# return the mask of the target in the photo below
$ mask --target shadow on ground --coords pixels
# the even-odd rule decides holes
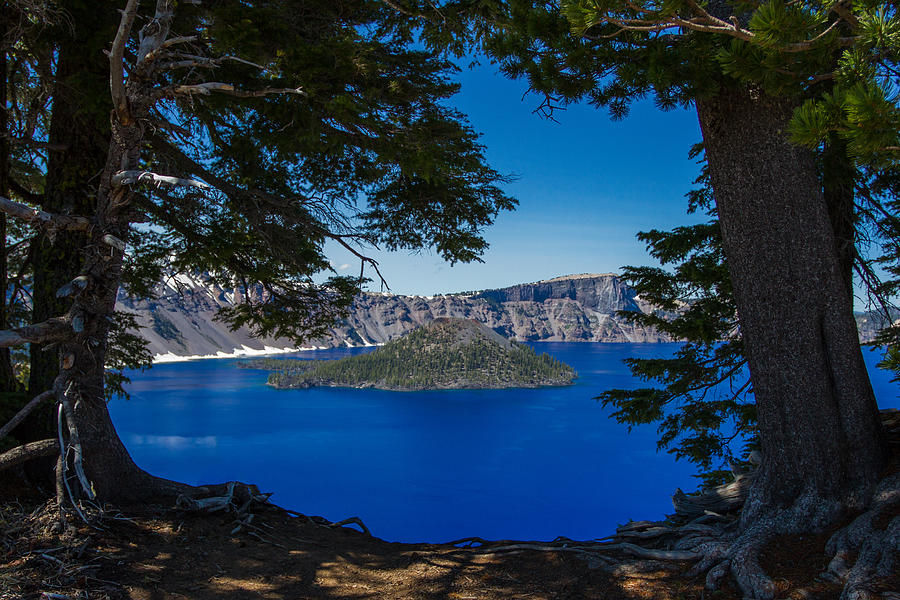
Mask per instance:
[[[331,529],[272,507],[256,513],[251,526],[232,534],[236,524],[231,516],[221,514],[201,516],[175,512],[130,516],[106,514],[101,532],[82,527],[67,537],[33,529],[13,537],[16,520],[4,513],[6,555],[0,561],[0,599],[39,600],[44,591],[72,598],[108,599],[167,600],[407,599],[505,600],[514,599],[677,599],[700,598],[703,581],[690,581],[650,563],[616,573],[607,572],[572,553],[531,551],[491,553],[483,549],[467,549],[444,545],[387,543],[347,527]]]

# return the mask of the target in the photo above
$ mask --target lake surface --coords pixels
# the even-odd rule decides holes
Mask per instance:
[[[266,371],[236,368],[237,359],[223,359],[161,364],[143,373],[131,373],[130,400],[114,400],[109,406],[117,430],[138,464],[156,475],[196,484],[238,480],[256,484],[282,506],[335,521],[354,515],[361,518],[375,535],[389,541],[448,541],[473,535],[491,539],[552,539],[560,535],[578,539],[601,538],[629,519],[657,519],[672,511],[670,497],[675,488],[695,489],[694,467],[656,450],[656,426],[637,427],[631,432],[614,422],[592,397],[611,387],[639,387],[621,362],[622,358],[670,355],[678,346],[673,344],[533,343],[533,347],[573,366],[580,375],[573,386],[559,388],[409,392],[328,388],[277,390],[265,386]],[[880,406],[899,407],[897,384],[890,383],[890,374],[873,368],[879,355],[866,353]],[[299,353],[302,358],[334,358],[370,349],[343,349]]]

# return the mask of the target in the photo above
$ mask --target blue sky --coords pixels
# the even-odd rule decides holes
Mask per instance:
[[[433,253],[373,252],[394,293],[424,295],[499,287],[574,273],[618,271],[625,264],[654,264],[634,235],[639,231],[696,222],[703,217],[686,215],[684,194],[690,189],[699,167],[687,156],[690,145],[701,139],[694,110],[659,111],[650,100],[637,102],[626,120],[612,122],[605,111],[581,104],[555,113],[556,123],[533,113],[540,99],[526,93],[525,83],[504,78],[495,67],[486,62],[472,69],[464,68],[459,74],[462,90],[450,103],[468,115],[475,130],[480,131],[490,164],[502,173],[518,176],[505,189],[520,201],[516,212],[501,214],[494,225],[484,232],[490,246],[481,263],[449,265]],[[335,248],[330,251],[335,267],[358,273],[358,260]]]

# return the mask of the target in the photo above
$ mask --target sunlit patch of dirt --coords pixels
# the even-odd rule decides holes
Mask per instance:
[[[741,596],[731,588],[703,596],[703,580],[683,576],[689,565],[643,561],[626,562],[611,568],[599,567],[578,554],[529,550],[489,554],[486,548],[461,548],[448,545],[387,543],[349,527],[329,528],[303,517],[295,517],[273,506],[256,510],[254,536],[244,530],[234,533],[234,518],[225,514],[201,515],[162,510],[122,515],[108,511],[100,521],[102,529],[96,530],[72,522],[67,530],[60,529],[54,507],[7,505],[0,510],[0,600],[39,600],[45,591],[73,599],[88,597],[95,600],[239,600],[354,599],[552,600],[665,600],[736,599]],[[779,583],[779,598],[836,598],[834,586],[815,581],[815,575],[824,565],[823,547],[828,534],[778,541],[764,555],[765,565]]]

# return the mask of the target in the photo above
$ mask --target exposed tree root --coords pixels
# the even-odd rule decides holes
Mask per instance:
[[[372,534],[360,518],[356,516],[353,516],[337,522],[334,522],[329,525],[330,528],[342,527],[349,524],[356,524],[361,528],[362,532],[369,536],[373,535]]]
[[[755,478],[753,473],[738,475],[734,482],[707,490],[697,495],[687,495],[678,488],[672,498],[676,515],[685,518],[693,518],[707,514],[711,512],[722,514],[739,510],[747,497],[750,489]]]
[[[687,574],[706,577],[705,587],[711,591],[718,589],[730,574],[746,599],[769,600],[775,597],[775,584],[760,565],[759,558],[763,550],[777,536],[799,534],[827,526],[840,515],[839,503],[824,501],[812,492],[801,497],[793,506],[758,519],[739,533],[734,532],[736,521],[699,527],[693,522],[680,526],[663,522],[631,524],[620,529],[610,544],[590,547],[593,552],[618,552],[647,559],[696,563]],[[870,590],[874,580],[891,574],[897,569],[900,547],[900,473],[882,481],[871,508],[846,528],[836,533],[827,551],[835,555],[826,577],[845,582],[842,600],[875,600]],[[848,565],[849,557],[859,554],[854,565]],[[885,522],[889,516],[888,526],[877,529],[876,524]]]
[[[832,536],[826,547],[826,552],[833,557],[822,577],[846,582],[841,600],[866,600],[874,597],[869,588],[873,580],[890,575],[900,567],[897,556],[900,551],[900,471],[884,479],[878,487],[868,510]],[[856,554],[856,562],[850,562]]]
[[[752,519],[741,528],[737,514],[747,496],[748,482],[755,478],[752,474],[739,477],[736,482],[690,497],[678,491],[673,499],[677,511],[670,521],[652,522],[633,522],[619,528],[605,546],[592,548],[596,551],[617,551],[645,558],[676,561],[696,561],[689,574],[706,577],[705,587],[709,590],[717,590],[730,575],[746,598],[767,600],[775,597],[775,584],[760,565],[759,558],[764,549],[778,536],[792,536],[823,529],[837,521],[842,515],[841,503],[824,499],[811,490],[796,500],[793,505],[780,510],[756,511]],[[900,472],[894,472],[883,479],[876,489],[865,512],[834,534],[826,546],[827,555],[833,557],[822,578],[843,585],[842,600],[873,600],[884,597],[876,590],[878,580],[896,574],[900,568]],[[900,439],[900,412],[883,410],[882,417],[891,442],[895,447]],[[714,506],[729,514],[710,511]],[[687,517],[695,517],[685,524]]]
[[[354,524],[358,525],[364,534],[371,537],[372,535],[368,528],[359,517],[353,516],[336,522],[332,522],[322,517],[316,516],[309,516],[293,510],[275,507],[297,518],[306,519],[309,523],[333,529],[340,527],[344,527],[350,524]],[[470,538],[473,539],[481,539],[479,538]]]
[[[182,494],[177,497],[175,504],[178,509],[194,512],[205,512],[209,513],[226,510],[234,512],[239,515],[244,515],[253,504],[266,504],[271,494],[262,494],[255,485],[232,481],[224,484],[224,492],[217,495],[210,495],[203,497],[205,492],[216,494],[222,486],[216,486],[212,488],[194,488],[191,494]]]

